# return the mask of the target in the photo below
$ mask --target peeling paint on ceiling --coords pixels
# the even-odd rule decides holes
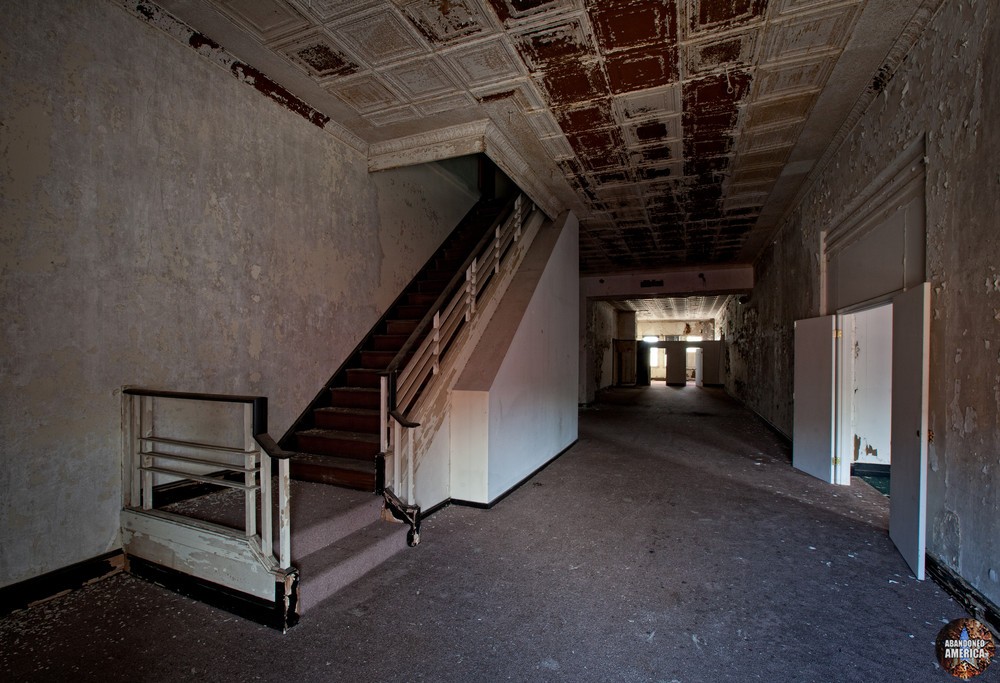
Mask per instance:
[[[805,173],[783,174],[787,163],[808,171],[837,131],[816,134],[809,125],[824,94],[824,116],[845,119],[856,99],[877,79],[880,63],[856,50],[844,59],[852,35],[877,27],[887,45],[905,26],[879,26],[879,7],[890,0],[160,0],[166,9],[264,72],[368,144],[408,139],[423,145],[439,130],[488,118],[526,152],[538,177],[548,177],[549,191],[581,216],[581,273],[590,274],[663,269],[683,265],[750,263],[805,178]],[[839,63],[852,73],[861,70],[857,83],[831,80]]]

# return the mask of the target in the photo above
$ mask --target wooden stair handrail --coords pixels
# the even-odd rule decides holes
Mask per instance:
[[[508,218],[513,211],[518,197],[513,197],[501,211],[459,268],[452,278],[410,335],[400,350],[390,363],[382,374],[395,375],[413,347],[422,337],[422,335],[432,323],[436,312],[440,310],[445,302],[453,296],[459,283],[464,283],[465,273],[475,259],[495,237],[496,227]]]
[[[254,437],[268,456],[274,459],[290,459],[295,453],[281,449],[268,432],[268,397],[247,395],[206,393],[202,392],[184,392],[153,389],[131,386],[127,386],[122,389],[124,394],[144,397],[238,403],[248,403],[253,405],[253,429]]]

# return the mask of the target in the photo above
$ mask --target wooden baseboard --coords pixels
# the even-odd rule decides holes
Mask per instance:
[[[122,550],[118,549],[12,585],[0,588],[0,618],[18,609],[24,609],[43,602],[122,571],[124,564],[124,556]]]
[[[927,553],[925,557],[926,573],[951,596],[966,608],[975,619],[988,626],[996,636],[1000,639],[1000,608],[969,583],[941,561]]]

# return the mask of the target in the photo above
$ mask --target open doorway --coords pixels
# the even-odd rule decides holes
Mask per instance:
[[[891,447],[890,536],[918,579],[924,579],[924,555],[926,528],[926,481],[928,436],[930,305],[930,285],[923,283],[894,295],[888,308],[891,313],[890,362],[891,366],[888,428]],[[837,331],[834,324],[846,314],[800,320],[795,322],[794,365],[793,467],[831,483],[849,483],[849,476],[843,482],[845,460],[853,461],[853,438],[845,438],[853,406],[844,396],[854,388],[843,379],[855,376],[840,360],[853,357],[852,344],[833,344],[844,339],[843,329]],[[851,458],[846,457],[842,448],[845,442],[851,445]],[[872,335],[867,335],[865,343],[871,343]]]
[[[837,484],[849,484],[852,476],[858,476],[888,497],[891,471],[892,333],[892,302],[886,302],[879,305],[839,315],[838,327],[841,331],[838,348],[837,411],[836,442]]]

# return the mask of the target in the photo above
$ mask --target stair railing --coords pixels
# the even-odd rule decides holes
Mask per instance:
[[[138,511],[167,520],[180,516],[176,512],[162,513],[154,508],[154,480],[159,475],[244,491],[244,526],[242,530],[212,524],[211,532],[242,542],[248,542],[251,553],[258,556],[268,570],[291,573],[290,528],[291,508],[289,459],[291,454],[281,450],[267,432],[267,401],[266,397],[177,392],[125,387],[123,391],[123,509]],[[218,444],[183,438],[181,434],[160,432],[155,411],[158,403],[175,401],[242,404],[241,443]],[[272,479],[272,472],[275,461],[278,469],[276,498]],[[277,530],[277,545],[274,541],[275,526]],[[276,508],[277,525],[272,517]],[[260,523],[258,527],[258,492]]]
[[[527,219],[535,210],[535,206],[526,195],[520,194],[505,207],[443,291],[381,376],[381,448],[383,464],[379,472],[381,489],[391,489],[397,505],[405,469],[406,501],[413,501],[413,473],[412,440],[407,440],[407,453],[400,453],[402,429],[413,429],[421,425],[408,417],[420,395],[439,372],[441,359],[452,346],[463,326],[476,318],[480,301],[491,294],[497,275],[505,264],[511,247],[518,242]],[[392,486],[387,486],[385,469],[388,462],[392,464]]]

